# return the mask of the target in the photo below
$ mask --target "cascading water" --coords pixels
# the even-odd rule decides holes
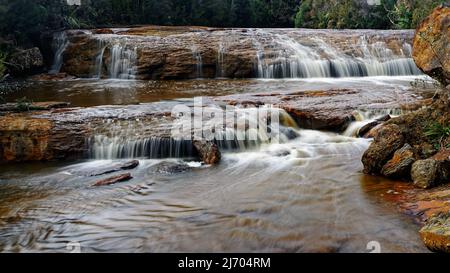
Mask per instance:
[[[260,31],[255,37],[264,41],[255,43],[260,46],[257,51],[258,73],[258,78],[302,78],[325,77],[353,77],[419,75],[421,74],[411,57],[411,45],[405,42],[397,55],[390,49],[389,49],[384,41],[369,43],[364,35],[360,38],[356,44],[346,45],[349,48],[345,48],[334,47],[332,43],[326,41],[321,38],[317,38],[302,39],[298,41],[286,35],[267,33]]]
[[[357,137],[360,129],[364,126],[388,115],[391,117],[395,117],[406,113],[400,109],[372,109],[370,110],[362,110],[356,111],[352,114],[355,118],[355,121],[350,124],[342,135],[349,137]]]
[[[113,137],[102,135],[95,135],[91,141],[91,158],[98,159],[113,159],[136,158],[148,158],[152,159],[167,158],[191,158],[196,157],[196,152],[193,147],[192,141],[176,140],[169,138],[152,137],[131,139],[126,136],[117,136]]]
[[[137,48],[132,46],[125,45],[119,44],[114,44],[111,48],[111,62],[109,68],[110,78],[117,79],[134,79],[136,73],[137,55]]]
[[[97,78],[99,79],[102,77],[103,65],[103,60],[105,51],[107,47],[107,45],[104,40],[98,40],[98,48],[100,49],[96,56],[95,57],[95,63],[93,75]]]
[[[201,53],[198,48],[197,46],[193,46],[191,50],[192,50],[193,57],[196,63],[195,65],[196,73],[196,77],[198,78],[202,78],[203,76],[203,61]]]
[[[90,157],[94,159],[111,159],[134,158],[149,158],[153,159],[160,158],[192,158],[196,156],[196,151],[193,147],[192,141],[188,140],[176,140],[165,134],[158,136],[152,135],[154,126],[151,122],[136,120],[132,120],[118,121],[108,120],[101,126],[94,131],[94,135],[89,139],[90,153]]]
[[[55,51],[54,57],[53,64],[51,68],[50,73],[53,74],[59,73],[63,64],[63,54],[69,43],[66,32],[62,31],[54,34],[52,47]]]

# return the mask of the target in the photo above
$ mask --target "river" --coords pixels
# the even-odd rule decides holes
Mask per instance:
[[[222,149],[222,160],[217,166],[204,165],[194,157],[170,158],[150,158],[144,154],[136,153],[119,156],[103,153],[73,161],[29,163],[12,163],[0,165],[0,252],[68,252],[68,242],[79,244],[82,252],[348,252],[368,252],[368,242],[379,242],[382,252],[428,252],[417,234],[418,227],[413,220],[401,214],[394,204],[385,201],[384,195],[394,194],[391,181],[362,174],[361,156],[370,144],[370,139],[356,138],[352,130],[341,133],[302,129],[291,124],[289,129],[295,136],[279,143],[260,143],[256,146],[234,149]],[[273,94],[336,89],[355,90],[359,99],[371,105],[380,104],[384,111],[360,112],[356,128],[386,113],[397,115],[399,109],[392,105],[432,97],[432,86],[428,78],[409,68],[398,75],[352,75],[348,77],[300,77],[300,72],[292,72],[292,66],[298,66],[302,56],[297,56],[287,73],[276,65],[266,65],[258,67],[260,79],[228,79],[152,80],[120,79],[78,79],[62,81],[29,81],[19,90],[5,95],[6,100],[11,101],[24,97],[34,101],[66,101],[88,113],[109,105],[125,109],[131,105],[136,105],[137,109],[157,109],[161,112],[170,111],[174,104],[191,104],[194,97],[224,98],[230,96],[244,97],[253,94]],[[133,177],[131,181],[104,187],[91,187],[98,177],[90,177],[88,173],[131,159],[138,159],[141,165],[130,171]],[[158,168],[162,163],[180,167],[167,172]],[[414,88],[411,83],[419,81],[428,88]],[[134,137],[124,129],[125,142]],[[341,103],[330,98],[329,104],[337,105]]]

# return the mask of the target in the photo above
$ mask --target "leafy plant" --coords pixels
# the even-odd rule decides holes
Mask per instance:
[[[0,51],[0,81],[1,81],[6,70],[5,62],[6,58],[6,54]]]
[[[435,145],[435,148],[439,150],[443,147],[449,147],[450,143],[445,143],[447,138],[450,137],[450,124],[443,125],[437,122],[435,122],[427,127],[424,133],[427,138]]]
[[[16,109],[21,112],[31,111],[30,110],[33,102],[25,97],[21,98],[16,100]]]

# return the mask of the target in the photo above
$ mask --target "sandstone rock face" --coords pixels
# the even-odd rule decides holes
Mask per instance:
[[[414,38],[413,51],[413,57],[418,67],[425,73],[441,82],[446,87],[450,82],[450,30],[450,8],[442,6],[436,8],[431,15],[424,20],[418,27]]]
[[[450,253],[450,212],[442,213],[432,217],[428,220],[426,224],[420,231],[420,235],[423,241],[428,248],[432,251],[437,252]]]
[[[13,74],[22,75],[41,69],[44,65],[44,59],[38,47],[35,47],[30,49],[22,50],[11,55],[11,56],[8,60],[9,65],[7,66]]]
[[[378,60],[374,49],[367,55],[367,48],[358,45],[367,43],[371,45],[382,43],[384,48],[389,48],[391,53],[388,58],[394,61],[399,60],[394,69],[387,69],[389,65],[374,74],[382,75],[401,70],[408,75],[420,73],[403,46],[409,46],[413,35],[411,31],[374,32],[369,30],[338,32],[309,30],[269,29],[222,29],[198,27],[175,27],[147,26],[127,29],[72,30],[66,32],[68,44],[61,57],[64,60],[61,71],[79,77],[127,78],[148,79],[178,79],[223,77],[234,78],[244,78],[263,77],[268,78],[291,77],[321,77],[366,76],[373,72],[370,61],[365,64],[369,66],[358,71],[354,70],[352,75],[347,75],[350,69],[339,71],[339,63],[334,67],[324,65],[325,73],[314,75],[308,72],[300,73],[302,65],[307,66],[311,63],[295,65],[296,62],[307,61],[298,57],[300,55],[316,56],[324,61],[343,56],[353,61],[357,58]],[[331,45],[329,50],[323,50],[323,44]],[[317,65],[317,60],[312,60],[311,65]],[[307,50],[298,49],[304,46]],[[299,43],[297,47],[291,44]]]
[[[396,178],[401,177],[408,177],[409,173],[410,173],[411,167],[415,160],[414,152],[412,147],[408,144],[405,144],[403,147],[395,152],[393,158],[386,163],[382,168],[381,172],[384,176]]]
[[[0,163],[31,161],[43,161],[84,158],[111,159],[120,158],[133,158],[140,156],[154,158],[181,157],[196,157],[208,164],[217,164],[221,158],[221,154],[216,144],[211,141],[200,141],[193,143],[189,140],[182,143],[171,138],[170,133],[172,118],[164,113],[155,112],[144,105],[131,105],[129,106],[108,106],[88,108],[77,108],[55,109],[40,111],[32,111],[21,113],[7,113],[0,117]],[[139,161],[131,161],[124,165],[111,167],[104,170],[97,170],[93,175],[98,175],[137,167]],[[106,148],[102,146],[96,147],[95,137],[100,137],[100,143],[107,142]],[[135,128],[134,135],[129,133],[130,128]],[[116,153],[112,152],[110,145],[115,149]],[[105,117],[112,122],[104,122]]]
[[[388,160],[392,158],[393,154],[405,144],[405,139],[402,132],[401,133],[400,127],[394,124],[383,126],[368,149],[364,154],[362,159],[364,166],[364,172],[368,174],[375,174],[379,173]]]
[[[0,162],[43,161],[52,160],[75,157],[82,155],[87,151],[85,129],[81,124],[76,124],[70,123],[62,124],[49,119],[41,118],[35,118],[26,114],[11,115],[0,117]]]

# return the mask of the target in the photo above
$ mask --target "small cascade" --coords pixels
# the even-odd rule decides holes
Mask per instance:
[[[243,151],[257,148],[264,144],[268,144],[285,143],[292,139],[297,138],[299,134],[296,122],[292,118],[286,111],[278,108],[263,107],[261,108],[236,108],[234,112],[235,117],[234,122],[227,123],[223,130],[217,130],[215,133],[215,142],[222,151]],[[211,124],[207,123],[205,125],[206,129],[216,126],[212,120]]]
[[[196,77],[198,78],[202,78],[203,76],[203,61],[201,53],[196,46],[193,46],[191,50],[192,50],[193,57],[196,63],[195,65],[196,73]]]
[[[111,54],[111,59],[109,69],[110,78],[115,79],[135,79],[137,60],[137,48],[135,47],[119,44],[115,44],[110,48]]]
[[[191,158],[196,156],[196,151],[191,140],[178,140],[171,138],[169,133],[166,128],[171,125],[166,123],[167,121],[160,121],[157,119],[129,119],[123,120],[107,119],[101,124],[96,124],[92,130],[93,134],[88,140],[90,152],[90,157],[94,159],[111,159],[134,158],[148,158],[152,159],[163,158]]]
[[[404,114],[404,111],[400,109],[372,109],[368,110],[362,110],[356,111],[352,114],[355,118],[355,121],[350,124],[342,135],[350,137],[356,137],[358,134],[360,129],[364,126],[372,122],[379,120],[379,119],[388,115],[394,117]]]
[[[52,48],[53,46],[54,53],[55,51],[54,56],[53,64],[51,68],[50,73],[53,74],[59,73],[62,67],[63,63],[63,54],[65,50],[69,44],[69,39],[68,41],[66,32],[62,31],[54,34]]]
[[[96,55],[95,58],[95,64],[94,68],[93,77],[100,79],[102,78],[103,64],[103,60],[105,51],[107,47],[107,45],[104,40],[98,40],[98,46],[99,50]]]
[[[226,46],[222,41],[219,45],[217,61],[217,66],[216,77],[218,77],[220,78],[225,76],[224,60],[226,52]]]
[[[96,159],[113,159],[136,158],[148,158],[152,159],[169,158],[192,158],[197,156],[196,151],[193,146],[192,141],[182,140],[177,140],[167,137],[154,137],[130,138],[127,136],[116,136],[112,137],[104,135],[96,135],[91,140],[91,158]]]

